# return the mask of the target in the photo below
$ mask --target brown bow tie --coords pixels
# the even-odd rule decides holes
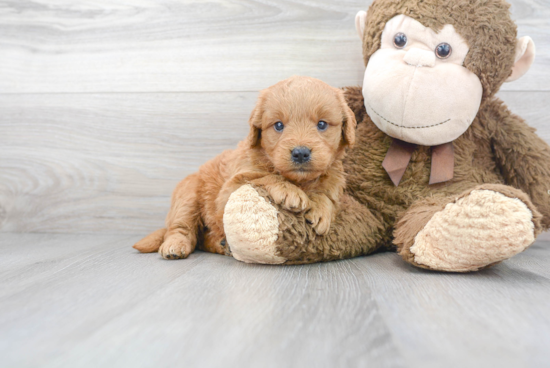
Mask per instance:
[[[382,165],[390,177],[395,186],[398,186],[404,174],[413,153],[417,146],[394,138],[393,141],[386,155]],[[432,154],[430,180],[429,185],[452,180],[454,171],[454,150],[452,142],[440,145],[432,146]]]

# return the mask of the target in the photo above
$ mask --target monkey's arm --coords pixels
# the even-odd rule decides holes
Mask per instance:
[[[487,106],[481,116],[491,127],[492,142],[497,163],[505,179],[506,183],[522,190],[530,196],[532,201],[543,216],[542,223],[545,229],[550,228],[550,146],[535,133],[535,129],[527,125],[523,119],[511,113],[500,99],[494,99]]]
[[[357,86],[350,86],[348,87],[343,87],[344,96],[348,105],[355,115],[357,123],[358,125],[362,122],[366,113],[366,109],[364,105],[364,99],[362,93],[362,88]]]

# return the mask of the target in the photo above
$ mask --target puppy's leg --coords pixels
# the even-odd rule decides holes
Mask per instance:
[[[301,212],[309,208],[309,199],[305,192],[295,185],[287,181],[285,178],[280,175],[275,175],[271,174],[255,180],[251,181],[251,184],[263,187],[269,194],[275,203],[290,211],[297,212]]]
[[[262,177],[263,177],[269,174],[262,172],[241,172],[231,177],[228,181],[224,183],[216,199],[216,208],[217,214],[221,220],[223,217],[223,213],[228,200],[231,194],[238,189],[243,185]]]
[[[315,231],[319,235],[325,235],[329,232],[331,223],[333,221],[336,211],[336,207],[332,201],[324,194],[313,193],[309,195],[310,203],[310,209],[305,214],[305,218],[308,223],[312,225]]]
[[[196,173],[189,176],[180,182],[173,193],[171,207],[166,220],[166,233],[164,237],[164,241],[159,249],[159,253],[166,259],[172,259],[185,258],[194,251],[197,241],[197,234],[200,218],[200,208],[198,195],[198,191],[201,181],[199,173]]]
[[[266,175],[266,172],[248,171],[240,172],[234,175],[228,180],[224,182],[217,170],[217,165],[208,164],[208,166],[203,167],[201,171],[202,177],[207,178],[201,185],[202,216],[203,226],[202,237],[199,242],[200,249],[209,252],[228,255],[230,254],[223,228],[223,219],[225,206],[231,194],[236,190],[249,181]],[[212,180],[215,178],[219,180]]]
[[[328,171],[326,175],[321,176],[315,187],[308,191],[310,202],[310,209],[306,212],[305,217],[306,221],[311,224],[318,235],[325,235],[329,232],[331,223],[334,221],[338,208],[338,204],[344,191],[345,183],[341,161],[333,165]]]

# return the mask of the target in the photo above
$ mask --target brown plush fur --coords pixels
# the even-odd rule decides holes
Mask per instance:
[[[305,263],[343,258],[369,253],[379,248],[394,249],[396,245],[406,261],[415,264],[408,250],[414,237],[434,213],[442,209],[445,204],[483,185],[496,184],[495,190],[506,195],[510,194],[523,201],[531,210],[536,234],[550,227],[550,147],[519,117],[511,113],[503,103],[493,96],[511,73],[514,57],[516,37],[516,28],[509,16],[509,5],[499,0],[391,0],[381,1],[377,0],[370,6],[367,16],[364,43],[365,64],[379,47],[381,34],[386,22],[397,14],[405,14],[436,30],[449,22],[468,41],[470,50],[464,65],[478,76],[483,86],[483,100],[477,116],[466,132],[453,142],[455,153],[454,178],[449,182],[429,185],[431,162],[431,148],[421,146],[414,152],[399,186],[394,186],[381,164],[393,139],[376,127],[365,111],[361,89],[357,87],[344,88],[346,99],[359,121],[355,147],[343,161],[347,177],[347,186],[341,211],[337,215],[328,236],[318,237],[309,230],[302,215],[279,210],[280,233],[277,242],[278,254],[288,259],[288,263]]]
[[[278,254],[288,260],[284,264],[301,264],[335,260],[354,257],[369,254],[381,248],[384,227],[380,220],[376,218],[368,208],[358,202],[351,196],[344,194],[341,198],[341,205],[327,235],[320,236],[312,230],[303,214],[290,213],[279,205],[275,205],[280,223],[278,237]],[[263,188],[256,188],[259,194],[267,198],[267,194]]]
[[[420,147],[415,151],[399,186],[394,186],[381,164],[391,143],[391,138],[377,128],[365,112],[362,106],[355,116],[364,116],[364,120],[358,125],[355,148],[349,152],[344,161],[347,182],[346,193],[353,197],[347,199],[358,217],[349,216],[349,211],[339,212],[330,231],[331,237],[317,237],[307,231],[301,216],[280,211],[279,219],[281,223],[278,244],[278,253],[290,261],[286,263],[308,263],[314,260],[325,261],[369,253],[379,248],[394,249],[396,243],[405,260],[413,263],[408,251],[412,244],[409,239],[421,229],[419,223],[427,223],[429,215],[443,208],[446,203],[485,184],[499,184],[503,187],[497,190],[506,195],[511,191],[533,211],[536,235],[550,227],[550,196],[547,192],[550,188],[550,147],[519,117],[510,113],[499,99],[494,98],[485,104],[470,128],[454,142],[455,152],[455,165],[454,178],[448,182],[428,186],[431,164],[430,147]],[[400,224],[411,224],[409,229],[400,229],[396,224],[399,218],[407,216],[408,211],[415,211],[416,206],[434,206],[434,209],[422,208],[425,215],[415,225],[405,221]],[[352,102],[351,106],[361,106],[357,101],[362,99],[361,89],[357,87],[345,88],[346,99]],[[494,117],[506,117],[499,121]]]
[[[306,221],[308,230],[317,234],[327,234],[345,186],[342,160],[346,146],[354,145],[356,121],[353,113],[347,105],[342,91],[313,78],[293,77],[277,84],[261,92],[258,102],[250,117],[250,135],[234,150],[226,151],[202,166],[198,172],[189,176],[179,183],[173,194],[171,208],[166,220],[166,229],[157,230],[133,246],[142,252],[159,251],[163,257],[170,259],[185,258],[194,250],[196,245],[205,250],[217,253],[226,253],[223,225],[223,212],[230,195],[242,185],[248,183],[262,187],[274,202],[287,211],[299,212]],[[301,164],[291,161],[292,150],[297,147],[308,147],[311,151],[311,160]],[[318,130],[317,125],[320,120],[330,124],[325,131]],[[273,128],[276,122],[284,123],[284,130],[280,133]]]

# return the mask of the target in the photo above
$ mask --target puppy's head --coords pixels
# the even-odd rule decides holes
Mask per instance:
[[[312,180],[325,173],[335,160],[342,158],[345,148],[354,144],[356,124],[355,116],[346,103],[342,90],[334,88],[319,80],[307,77],[292,77],[261,91],[257,104],[250,117],[251,130],[248,138],[251,147],[259,149],[269,158],[277,171],[290,180],[300,182]]]

